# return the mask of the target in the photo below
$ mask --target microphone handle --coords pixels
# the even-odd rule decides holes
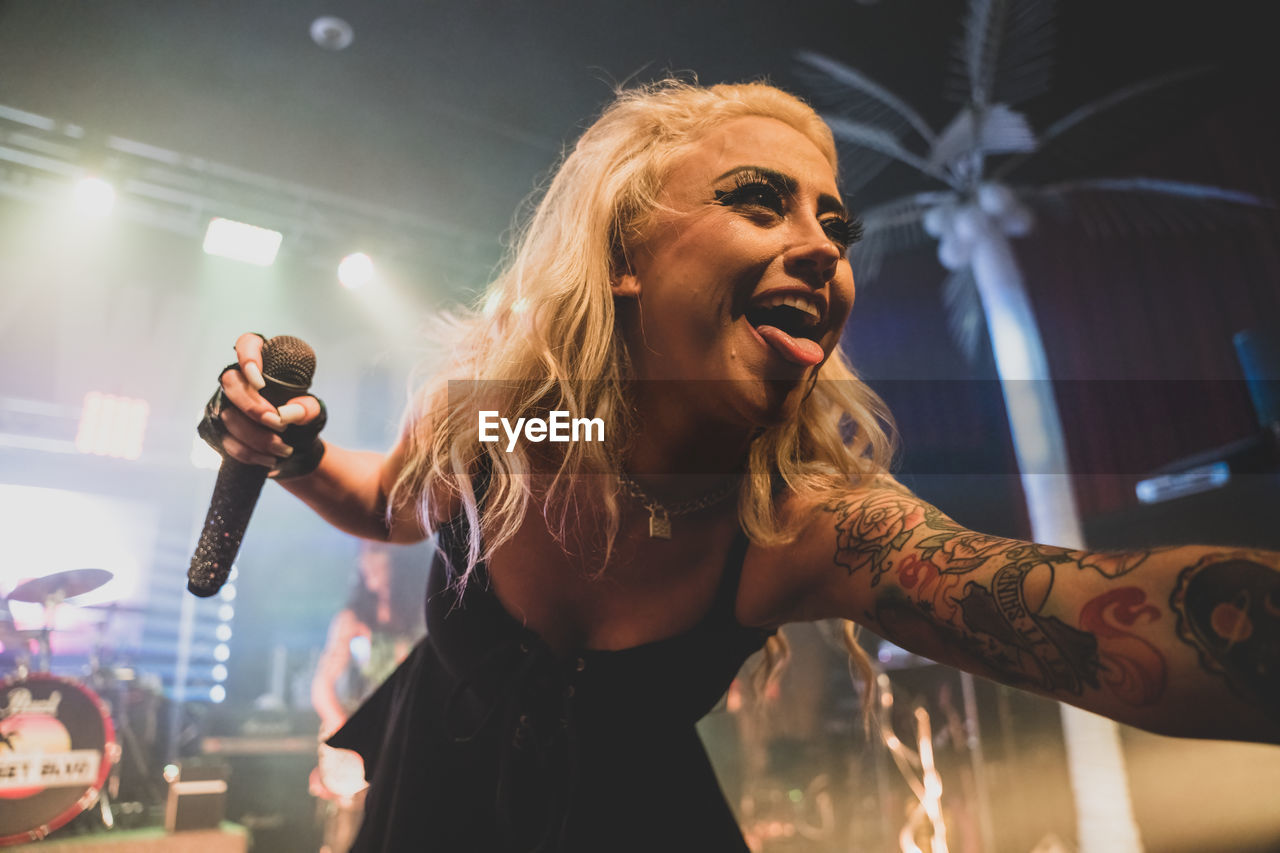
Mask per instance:
[[[243,463],[230,457],[223,457],[200,538],[190,564],[188,576],[188,591],[199,597],[214,596],[226,582],[269,470],[263,466]],[[307,388],[276,381],[265,375],[266,385],[259,393],[277,408],[293,397],[306,392]]]
[[[246,528],[266,479],[268,470],[265,466],[247,464],[226,456],[221,464],[208,511],[197,547],[191,561],[188,577],[188,590],[196,596],[207,597],[215,595],[227,581],[231,567],[238,553]]]

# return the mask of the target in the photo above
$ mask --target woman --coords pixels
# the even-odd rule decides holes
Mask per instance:
[[[311,689],[312,703],[321,721],[322,736],[326,737],[339,729],[356,704],[387,678],[409,652],[417,638],[423,633],[420,603],[412,591],[418,586],[407,573],[417,567],[396,564],[394,546],[366,540],[361,544],[358,562],[358,577],[346,602],[330,623],[326,646],[318,662]]]
[[[854,375],[836,346],[855,294],[846,250],[860,230],[839,199],[832,135],[814,111],[790,95],[763,84],[701,88],[671,82],[623,94],[583,136],[561,166],[480,310],[456,323],[447,340],[454,360],[412,407],[400,443],[387,455],[349,452],[313,437],[322,407],[308,396],[275,410],[259,396],[261,338],[247,334],[236,341],[237,364],[223,373],[218,422],[225,454],[265,467],[332,524],[367,538],[413,541],[439,529],[442,555],[433,566],[428,598],[429,638],[331,741],[363,753],[371,788],[357,850],[744,850],[692,725],[719,698],[742,662],[786,622],[840,617],[858,622],[911,651],[1156,731],[1196,736],[1278,740],[1274,647],[1243,645],[1247,621],[1276,620],[1221,600],[1221,590],[1274,586],[1280,554],[1193,548],[1097,555],[991,537],[965,530],[897,484],[885,471],[890,449],[879,401]],[[602,442],[481,441],[480,412],[494,412],[511,422],[559,410],[605,423]],[[296,423],[314,426],[292,451],[276,432]]]
[[[327,739],[343,725],[351,711],[394,671],[395,667],[407,656],[415,640],[422,634],[420,602],[421,588],[408,573],[419,569],[396,561],[396,546],[365,540],[360,549],[357,580],[345,604],[330,623],[327,641],[311,684],[312,704],[320,718],[320,738]],[[349,850],[363,813],[364,789],[363,770],[359,758],[350,752],[320,745],[319,762],[309,781],[312,794],[321,799],[324,834],[322,853],[345,853]]]

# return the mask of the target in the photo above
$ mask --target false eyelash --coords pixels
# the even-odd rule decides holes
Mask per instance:
[[[734,188],[730,190],[716,190],[713,197],[717,203],[727,206],[743,203],[748,194],[748,190],[767,190],[773,198],[774,204],[762,205],[779,213],[782,213],[783,197],[788,194],[786,189],[777,185],[776,181],[766,174],[751,170],[747,170],[734,174]],[[837,215],[823,220],[823,227],[832,240],[845,251],[863,238],[865,229],[861,218],[856,215],[846,217]]]
[[[773,203],[764,206],[780,211],[785,190],[777,185],[769,176],[755,171],[748,170],[734,174],[734,188],[730,190],[715,190],[714,197],[716,202],[727,206],[742,203],[749,194],[748,190],[764,190],[768,192]]]
[[[864,226],[860,217],[855,215],[848,218],[840,216],[829,218],[823,221],[823,227],[831,239],[846,250],[863,238],[864,234]]]

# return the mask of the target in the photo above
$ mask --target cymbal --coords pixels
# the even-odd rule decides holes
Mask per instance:
[[[102,569],[89,568],[68,570],[29,580],[16,587],[8,596],[10,600],[26,602],[43,603],[52,598],[70,598],[93,590],[105,584],[114,576],[112,572]]]
[[[126,614],[132,614],[145,613],[147,608],[139,605],[121,604],[118,602],[76,605],[82,609],[87,610],[96,610],[109,611],[108,616],[115,613]]]

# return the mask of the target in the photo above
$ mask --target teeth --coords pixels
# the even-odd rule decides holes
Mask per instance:
[[[766,297],[757,306],[761,308],[771,308],[785,305],[805,312],[808,316],[808,325],[812,326],[819,324],[821,317],[819,310],[810,300],[795,294],[782,294]]]

